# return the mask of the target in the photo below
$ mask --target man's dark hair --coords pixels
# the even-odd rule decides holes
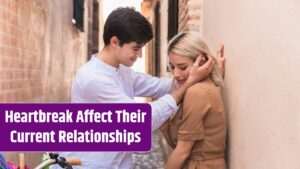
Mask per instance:
[[[103,37],[105,45],[105,46],[109,44],[112,37],[115,36],[120,40],[120,44],[121,46],[125,43],[135,42],[139,44],[141,44],[146,43],[152,39],[153,35],[152,27],[148,20],[140,13],[133,8],[127,7],[121,7],[123,8],[118,8],[113,11],[108,17],[105,23],[104,28],[104,32]]]

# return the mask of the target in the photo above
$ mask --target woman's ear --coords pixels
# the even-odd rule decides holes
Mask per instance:
[[[207,62],[208,60],[208,54],[204,53],[201,54],[197,57],[201,57],[201,59],[199,63],[200,66]]]
[[[203,56],[206,61],[208,61],[209,56],[212,56],[210,54],[206,53],[204,53]]]
[[[202,57],[199,64],[200,66],[207,62],[208,59],[206,57],[202,56]]]

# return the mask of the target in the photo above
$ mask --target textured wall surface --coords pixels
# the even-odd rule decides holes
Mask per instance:
[[[168,39],[167,41],[168,33],[168,0],[161,0],[160,3],[161,4],[160,11],[161,20],[160,31],[160,55],[161,53],[160,67],[161,73],[159,74],[163,77],[164,76],[169,76],[169,72],[168,74],[167,69],[168,62],[166,56],[167,58],[167,47]]]
[[[227,56],[226,69],[226,77],[225,98],[229,124],[229,154],[230,169],[300,169],[300,162],[298,156],[300,148],[300,106],[299,102],[300,98],[300,82],[299,73],[300,59],[299,55],[300,51],[300,9],[299,11],[300,1],[292,0],[283,0],[279,1],[267,0],[254,0],[250,1],[246,0],[235,0],[229,1],[206,0],[203,4],[203,33],[215,48],[219,41],[224,41],[225,45],[225,55]]]
[[[202,22],[202,5],[203,1],[201,0],[179,0],[178,5],[179,12],[178,13],[178,32],[180,32],[186,30],[191,30],[201,32],[202,30],[202,26],[201,28]]]
[[[35,0],[0,0],[0,102],[70,102],[70,89],[71,83],[76,71],[87,59],[87,32],[81,33],[71,22],[73,15],[73,1],[63,1],[57,0],[53,1]],[[25,153],[26,162],[31,168],[41,161],[41,153]],[[17,164],[18,162],[18,153],[5,153],[6,159]]]
[[[23,0],[1,0],[0,3],[0,102],[68,102],[70,98],[70,84],[76,70],[87,58],[86,53],[86,42],[85,33],[81,33],[71,22],[73,11],[72,1],[53,1],[31,0],[21,1]]]

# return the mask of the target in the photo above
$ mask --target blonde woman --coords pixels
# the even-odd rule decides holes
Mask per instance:
[[[188,89],[176,115],[165,122],[160,128],[168,143],[174,149],[169,157],[166,165],[166,169],[187,169],[226,169],[226,163],[224,159],[226,132],[226,119],[219,87],[223,85],[223,78],[219,67],[216,63],[210,75],[204,80],[197,83]],[[170,41],[168,49],[169,63],[171,71],[179,86],[184,84],[189,76],[189,70],[193,65],[198,55],[203,57],[202,58],[200,65],[205,63],[208,58],[211,57],[217,62],[216,58],[213,57],[204,39],[196,32],[181,32]]]

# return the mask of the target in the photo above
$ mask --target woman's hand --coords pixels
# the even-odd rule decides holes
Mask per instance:
[[[184,166],[184,164],[189,157],[193,146],[195,143],[195,141],[193,140],[178,140],[177,144],[174,150],[170,155],[168,159],[166,164],[165,169],[182,169]]]

